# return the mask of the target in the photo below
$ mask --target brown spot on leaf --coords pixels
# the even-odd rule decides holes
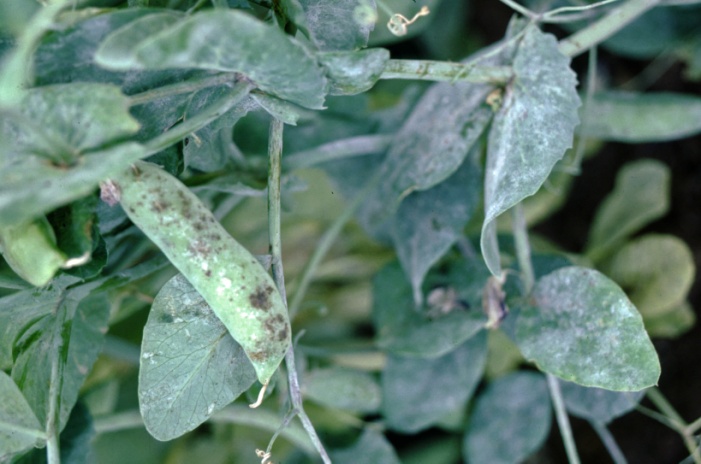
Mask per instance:
[[[260,351],[256,351],[248,353],[248,355],[251,361],[256,362],[261,362],[265,360],[266,358],[266,352],[262,350]]]

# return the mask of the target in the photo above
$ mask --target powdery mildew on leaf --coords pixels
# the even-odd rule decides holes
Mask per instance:
[[[526,358],[536,363],[540,369],[577,384],[619,391],[636,391],[655,385],[660,375],[660,364],[654,348],[644,327],[641,316],[622,290],[612,281],[598,271],[573,266],[559,269],[540,279],[535,286],[532,296],[535,306],[523,309],[517,321],[517,343]]]
[[[485,213],[481,241],[482,252],[489,268],[495,276],[501,271],[496,233],[493,223],[498,216],[527,197],[534,194],[546,180],[556,162],[562,158],[566,150],[571,147],[575,128],[579,122],[577,110],[581,102],[576,90],[576,76],[569,66],[570,60],[559,52],[556,38],[531,26],[526,31],[513,62],[514,80],[507,86],[503,102],[494,118],[489,135],[484,193]]]

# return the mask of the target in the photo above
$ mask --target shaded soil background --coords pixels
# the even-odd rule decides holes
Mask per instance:
[[[570,251],[583,251],[594,214],[604,197],[613,190],[616,173],[626,163],[645,158],[653,158],[666,164],[671,169],[671,210],[666,216],[647,227],[644,232],[672,234],[684,240],[693,252],[697,269],[701,269],[701,135],[668,143],[636,144],[609,143],[594,157],[582,163],[582,172],[575,180],[567,201],[560,210],[534,230]],[[696,324],[693,329],[677,339],[653,339],[662,365],[662,374],[658,388],[689,423],[701,416],[701,324]],[[629,462],[636,464],[671,464],[680,462],[689,456],[678,433],[636,411],[611,422],[610,429]],[[493,0],[472,0],[465,21],[466,30],[476,31],[485,44],[501,39],[513,12],[500,2]],[[600,464],[613,462],[597,435],[585,421],[571,418],[575,438],[582,462]],[[643,72],[649,62],[625,59],[599,49],[599,63],[606,67],[611,88],[618,86]],[[680,92],[701,95],[701,84],[685,81],[683,77],[683,65],[675,64],[655,80],[647,90]],[[547,463],[566,463],[567,459],[555,420],[546,447],[528,462]],[[393,57],[424,58],[426,36],[391,47]],[[697,317],[701,321],[701,279],[697,276],[689,296]],[[573,60],[573,68],[582,76],[586,69],[586,55]],[[560,37],[568,35],[557,29],[547,29]],[[404,440],[397,436],[397,445],[401,448]],[[644,399],[643,405],[652,406]]]

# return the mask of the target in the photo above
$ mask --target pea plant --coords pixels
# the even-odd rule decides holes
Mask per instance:
[[[696,271],[689,247],[675,236],[640,232],[669,210],[670,171],[664,164],[650,159],[631,162],[618,172],[616,185],[597,210],[584,250],[564,250],[532,230],[562,205],[583,162],[608,141],[632,143],[673,140],[701,132],[701,99],[687,94],[659,93],[606,85],[597,66],[599,46],[626,57],[672,56],[687,63],[688,79],[701,78],[701,2],[673,0],[501,1],[514,14],[500,41],[478,45],[454,19],[470,2],[383,0],[3,0],[0,13],[0,252],[0,462],[223,462],[425,463],[514,463],[537,458],[555,419],[569,462],[580,462],[569,416],[587,420],[616,464],[627,462],[607,424],[635,408],[679,432],[690,462],[701,463],[698,438],[701,420],[686,423],[656,387],[662,368],[650,337],[676,337],[694,325],[694,311],[686,299]],[[389,47],[429,30],[424,46],[435,60],[392,58]],[[664,37],[645,35],[661,17],[672,27]],[[590,57],[576,74],[571,59],[586,53]],[[400,435],[417,437],[409,446]]]

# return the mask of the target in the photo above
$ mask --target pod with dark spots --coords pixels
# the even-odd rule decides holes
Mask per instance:
[[[118,200],[129,217],[163,252],[178,270],[184,275],[207,302],[234,338],[242,347],[255,368],[259,381],[265,384],[277,369],[291,342],[291,331],[286,307],[272,279],[254,256],[229,235],[203,203],[177,179],[154,164],[138,161],[120,176],[109,180],[101,187],[110,200]]]

